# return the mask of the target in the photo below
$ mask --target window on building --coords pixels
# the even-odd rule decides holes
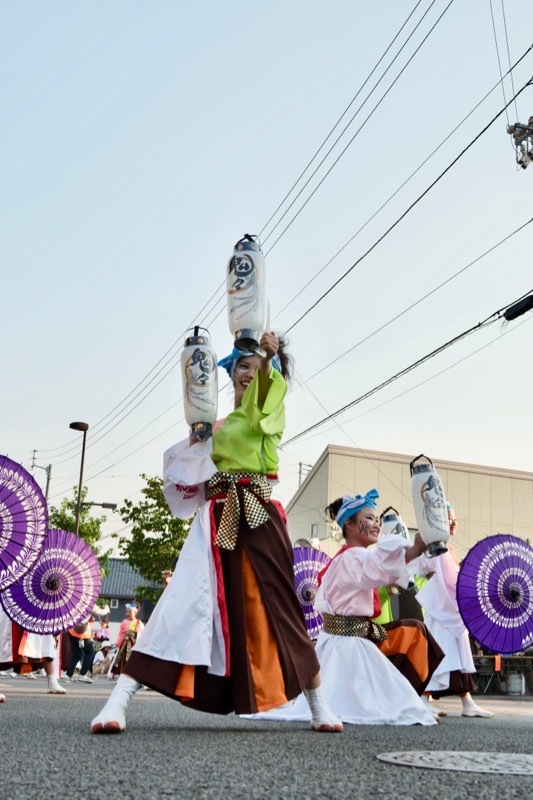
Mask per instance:
[[[110,607],[111,609],[115,609],[118,608],[119,604],[119,603],[118,599],[111,599],[110,602]]]

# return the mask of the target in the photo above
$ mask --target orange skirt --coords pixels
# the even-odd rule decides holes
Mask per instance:
[[[444,657],[443,652],[425,625],[417,620],[403,619],[383,625],[387,632],[387,640],[377,645],[381,651],[407,679],[419,695],[423,693],[433,673]]]

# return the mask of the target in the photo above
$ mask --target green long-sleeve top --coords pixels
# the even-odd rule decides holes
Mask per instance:
[[[279,464],[277,450],[285,425],[284,399],[287,391],[287,384],[280,373],[273,369],[268,379],[269,383],[268,391],[262,409],[258,404],[259,377],[257,372],[243,395],[241,406],[228,415],[221,426],[214,434],[212,459],[220,472],[246,472],[263,474],[276,473]]]

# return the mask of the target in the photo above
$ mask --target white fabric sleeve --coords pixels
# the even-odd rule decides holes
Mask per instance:
[[[407,589],[410,578],[405,559],[405,550],[411,545],[401,537],[396,535],[386,535],[379,539],[377,547],[371,549],[351,548],[343,555],[346,565],[353,574],[354,583],[361,589],[371,589],[392,583],[396,583]]]
[[[188,439],[184,440],[167,450],[164,454],[163,477],[163,493],[174,516],[183,519],[188,519],[194,515],[195,511],[205,503],[205,483],[218,471],[211,458],[212,450],[212,437],[204,441],[196,443],[191,446]]]

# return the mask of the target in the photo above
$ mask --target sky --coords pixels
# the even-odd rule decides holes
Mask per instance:
[[[0,451],[31,470],[43,488],[51,464],[50,505],[58,505],[79,482],[81,434],[68,428],[75,419],[89,423],[84,478],[92,503],[139,501],[143,474],[161,474],[163,450],[186,436],[179,357],[186,330],[196,323],[207,326],[219,358],[231,350],[223,284],[233,245],[246,233],[260,234],[267,262],[272,328],[287,335],[297,371],[287,399],[286,441],[533,289],[531,260],[533,169],[519,170],[506,125],[533,115],[533,86],[524,89],[505,114],[490,122],[533,75],[532,50],[501,84],[494,30],[503,73],[527,51],[533,41],[519,4],[494,1],[481,0],[366,3],[361,0],[271,0],[267,3],[223,0],[189,3],[178,0],[26,3],[0,6],[1,233],[3,347]],[[300,471],[316,461],[328,443],[532,471],[532,313],[504,327],[499,321],[469,336],[337,418],[281,450],[279,495],[286,503],[297,489]],[[220,373],[219,417],[231,410],[231,393]],[[108,545],[124,526],[116,513],[103,525]],[[341,121],[287,201],[280,205],[341,117]],[[371,91],[420,20],[418,27],[377,87]],[[404,24],[404,28],[355,100],[355,96]],[[446,169],[446,173],[401,220],[402,216]]]

